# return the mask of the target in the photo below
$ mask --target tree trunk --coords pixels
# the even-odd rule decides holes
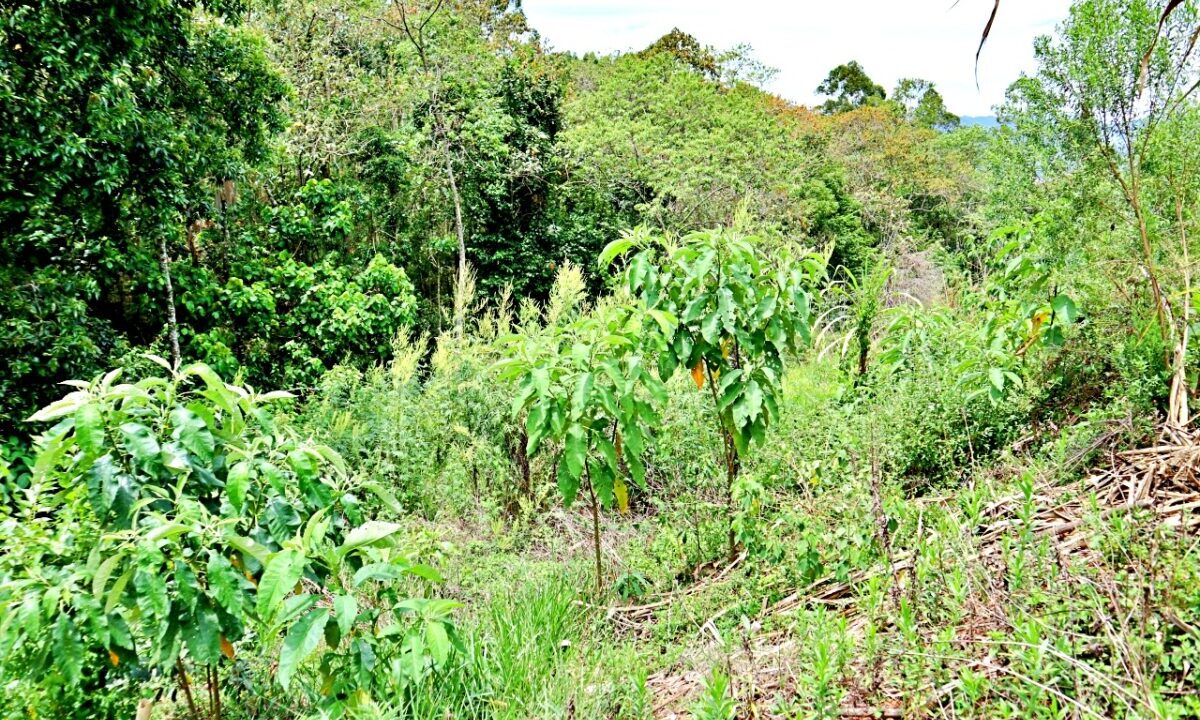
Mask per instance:
[[[200,715],[192,694],[190,685],[182,659],[177,657],[176,664],[180,685],[184,692],[187,704],[194,720],[200,720]]]
[[[1161,338],[1164,345],[1165,361],[1170,364],[1173,335],[1167,315],[1166,301],[1155,270],[1152,245],[1146,220],[1140,200],[1140,188],[1136,175],[1132,181],[1128,199],[1136,217],[1143,255],[1143,263],[1149,281]]]
[[[724,421],[720,414],[720,402],[716,388],[715,379],[710,369],[705,363],[705,371],[714,403],[714,410],[717,414],[717,423],[719,434],[723,441],[727,479],[726,496],[726,520],[728,524],[728,559],[731,563],[736,556],[736,536],[732,525],[734,510],[733,488],[740,469],[740,465],[737,455],[737,450],[732,433],[725,425]]]
[[[1190,423],[1189,398],[1186,373],[1187,367],[1186,363],[1188,346],[1190,337],[1191,295],[1191,280],[1190,257],[1183,207],[1183,200],[1176,191],[1175,207],[1182,257],[1184,290],[1180,323],[1181,328],[1178,341],[1173,348],[1172,367],[1173,371],[1169,399],[1168,426],[1183,430]]]
[[[449,143],[445,136],[442,121],[438,118],[439,133],[442,137],[445,169],[450,188],[454,212],[456,237],[458,248],[458,264],[456,280],[456,288],[460,289],[464,286],[467,270],[466,259],[465,232],[463,220],[462,202],[455,173],[453,167]],[[460,340],[463,335],[464,318],[462,312],[455,312],[455,333]]]
[[[160,241],[159,246],[160,254],[159,258],[161,271],[165,281],[167,305],[168,328],[172,357],[172,364],[177,367],[180,363],[181,356],[179,342],[178,328],[173,287],[170,271],[168,254],[165,235],[160,235]]]
[[[593,525],[593,540],[595,571],[595,587],[597,596],[602,595],[602,576],[603,572],[601,550],[598,500],[590,478],[590,469],[587,469],[585,464],[586,477],[591,503],[591,509]]]
[[[740,470],[740,464],[738,460],[736,447],[731,433],[727,429],[725,435],[727,482],[726,505],[727,520],[729,525],[728,532],[728,561],[732,563],[736,556],[736,537],[733,525],[733,519],[735,512],[734,499],[733,495],[735,483]]]

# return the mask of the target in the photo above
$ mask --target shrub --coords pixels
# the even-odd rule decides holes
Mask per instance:
[[[75,391],[32,416],[32,421],[57,423],[42,437],[28,488],[20,492],[15,513],[2,521],[7,536],[18,542],[0,565],[0,653],[3,675],[39,689],[44,714],[59,716],[88,706],[78,702],[78,693],[110,690],[120,683],[176,677],[193,717],[199,716],[189,677],[202,672],[214,718],[221,713],[220,669],[240,657],[272,653],[282,636],[275,679],[286,688],[304,660],[324,643],[321,671],[327,693],[308,698],[328,708],[423,675],[449,655],[452,635],[446,620],[453,604],[407,597],[396,580],[410,576],[436,580],[433,570],[407,562],[391,544],[398,525],[362,521],[356,490],[340,457],[329,448],[302,439],[275,419],[267,408],[291,395],[227,385],[208,366],[195,365],[176,371],[157,359],[171,374],[123,384],[118,370],[89,382],[72,381]]]

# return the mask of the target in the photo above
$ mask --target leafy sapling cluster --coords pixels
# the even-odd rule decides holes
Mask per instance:
[[[825,275],[826,258],[809,250],[794,254],[786,247],[773,248],[768,260],[764,239],[727,230],[696,232],[675,241],[638,229],[609,244],[599,258],[604,266],[630,253],[622,274],[629,293],[638,298],[645,312],[678,320],[663,325],[666,334],[656,362],[663,380],[679,369],[689,372],[698,390],[710,392],[714,416],[723,442],[722,455],[727,479],[726,494],[728,516],[734,517],[734,491],[744,457],[751,451],[751,443],[763,444],[768,424],[777,417],[785,359],[810,339],[814,290]],[[737,542],[732,524],[729,533],[729,554],[732,559]]]
[[[512,406],[514,416],[525,416],[528,456],[549,448],[557,454],[556,471],[557,485],[564,503],[570,507],[581,491],[587,494],[592,513],[595,577],[598,592],[603,578],[599,515],[600,507],[628,510],[629,492],[626,476],[644,489],[645,469],[643,456],[666,399],[665,387],[646,358],[649,339],[670,328],[673,318],[661,312],[650,317],[635,305],[608,300],[589,310],[582,306],[580,295],[562,292],[567,287],[582,288],[580,270],[568,266],[561,274],[555,290],[561,306],[553,308],[544,325],[529,325],[501,342],[507,356],[496,365],[501,379],[516,380],[518,390]]]
[[[260,393],[225,382],[206,365],[177,369],[155,357],[166,373],[128,384],[117,370],[91,382],[70,381],[75,391],[32,416],[31,421],[54,424],[43,436],[29,487],[16,496],[16,508],[3,530],[15,547],[0,563],[0,654],[19,661],[53,695],[72,696],[99,677],[159,678],[176,684],[191,716],[222,716],[223,680],[241,654],[276,656],[274,679],[287,690],[307,659],[322,649],[317,687],[308,701],[335,715],[422,676],[448,659],[453,642],[449,602],[409,596],[416,586],[439,580],[433,569],[409,562],[395,545],[399,525],[362,520],[356,488],[340,457],[329,448],[299,438],[276,420],[269,408],[291,396],[284,392]]]

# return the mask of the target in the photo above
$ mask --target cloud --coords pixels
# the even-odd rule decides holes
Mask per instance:
[[[875,81],[890,89],[902,77],[919,77],[935,82],[952,111],[965,115],[986,115],[1002,100],[1006,87],[1022,73],[1034,70],[1032,43],[1036,36],[1049,33],[1067,14],[1071,0],[1004,2],[980,61],[978,90],[975,81],[974,54],[992,4],[991,0],[962,0],[952,8],[953,0],[859,0],[855,2],[743,0],[732,4],[726,0],[524,0],[523,6],[533,26],[558,50],[606,53],[644,48],[675,26],[695,36],[703,43],[724,49],[743,42],[753,46],[758,59],[781,70],[769,89],[796,102],[816,103],[815,88],[831,68],[850,59],[858,60]]]

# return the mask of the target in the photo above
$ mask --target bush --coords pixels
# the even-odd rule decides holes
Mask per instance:
[[[440,337],[431,353],[426,340],[396,339],[392,347],[392,361],[364,371],[340,365],[325,375],[299,421],[361,467],[370,468],[371,484],[395,496],[397,507],[382,509],[394,512],[417,510],[428,518],[450,510],[464,513],[484,500],[512,508],[519,493],[528,493],[527,464],[522,464],[524,441],[509,417],[510,396],[506,384],[497,382],[489,371],[494,357],[491,345],[507,322],[502,311],[483,315],[477,324],[465,329],[462,337],[452,331]]]
[[[208,366],[194,365],[175,372],[169,375],[123,384],[118,370],[88,383],[72,381],[75,391],[34,415],[32,421],[56,423],[41,439],[29,486],[19,494],[15,513],[3,519],[4,532],[17,543],[0,565],[0,671],[11,688],[31,688],[8,695],[30,712],[61,718],[89,712],[80,694],[105,699],[123,684],[177,678],[193,716],[199,717],[187,678],[194,673],[208,685],[214,718],[220,714],[221,670],[249,657],[252,676],[267,677],[271,671],[253,658],[279,650],[275,679],[286,689],[303,661],[324,642],[320,671],[328,694],[310,693],[306,700],[330,708],[418,679],[448,658],[453,638],[446,619],[454,604],[407,597],[402,577],[437,578],[432,569],[408,563],[391,545],[398,526],[362,520],[359,497],[340,457],[329,448],[302,439],[275,419],[267,408],[291,395],[226,385]],[[113,712],[130,713],[115,699]]]

